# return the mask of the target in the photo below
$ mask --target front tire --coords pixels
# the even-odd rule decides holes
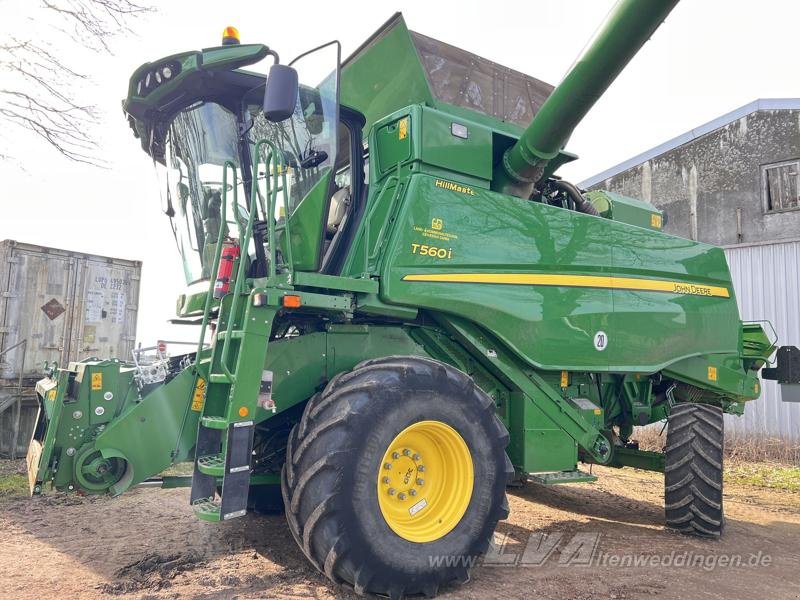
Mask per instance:
[[[665,509],[667,526],[686,534],[708,537],[720,537],[724,526],[723,501],[723,455],[724,427],[723,414],[721,408],[700,404],[679,404],[673,408],[669,417],[665,455]]]
[[[509,514],[504,490],[514,471],[504,451],[509,435],[495,414],[494,403],[466,374],[436,361],[417,357],[390,357],[362,362],[351,372],[338,375],[307,405],[301,421],[290,434],[282,480],[286,514],[292,534],[311,562],[332,580],[352,584],[357,593],[384,594],[396,599],[411,594],[435,595],[442,584],[467,581],[469,568],[490,543],[497,522]]]

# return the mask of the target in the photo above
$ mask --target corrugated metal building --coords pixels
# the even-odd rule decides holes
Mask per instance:
[[[725,248],[742,319],[750,321],[769,321],[775,330],[780,345],[800,345],[800,239],[786,242],[732,246]],[[763,381],[762,398],[748,405],[743,419],[735,417],[727,417],[726,427],[735,432],[760,433],[765,432],[792,442],[800,442],[800,403],[781,402],[779,386],[773,381]]]
[[[760,99],[691,130],[582,182],[580,188],[604,189],[650,201],[666,213],[664,232],[725,247],[742,318],[751,321],[768,321],[774,326],[778,344],[800,346],[800,99]],[[762,398],[749,404],[744,418],[728,417],[728,424],[732,431],[765,434],[794,442],[800,441],[800,404],[782,403],[778,386],[773,382],[765,382]]]

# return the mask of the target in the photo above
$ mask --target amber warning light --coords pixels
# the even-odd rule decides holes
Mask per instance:
[[[240,44],[240,35],[238,29],[232,26],[229,26],[224,29],[222,36],[222,45],[236,45]]]

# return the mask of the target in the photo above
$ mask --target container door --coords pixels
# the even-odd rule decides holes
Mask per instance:
[[[92,357],[129,360],[134,346],[139,286],[138,270],[134,267],[99,258],[87,257],[80,260],[78,265],[74,313],[74,325],[69,360],[79,360]]]
[[[24,339],[28,340],[23,366],[21,363],[23,355],[22,347],[11,351],[0,358],[0,379],[16,379],[22,366],[24,378],[39,378],[42,374],[44,362],[58,361],[62,366],[66,360],[66,350],[72,310],[71,303],[74,283],[73,276],[75,259],[67,255],[42,251],[34,248],[15,247],[10,254],[8,282],[0,282],[0,292],[4,292],[0,302],[5,302],[5,309],[0,320],[2,348],[7,348]]]

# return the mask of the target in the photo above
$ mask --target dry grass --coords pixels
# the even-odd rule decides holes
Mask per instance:
[[[778,438],[749,434],[745,435],[726,431],[725,448],[725,458],[729,464],[752,463],[773,463],[792,466],[800,466],[800,444],[791,442]],[[663,451],[666,441],[666,431],[662,423],[658,423],[645,427],[635,427],[632,439],[637,440],[642,450],[657,451]]]

